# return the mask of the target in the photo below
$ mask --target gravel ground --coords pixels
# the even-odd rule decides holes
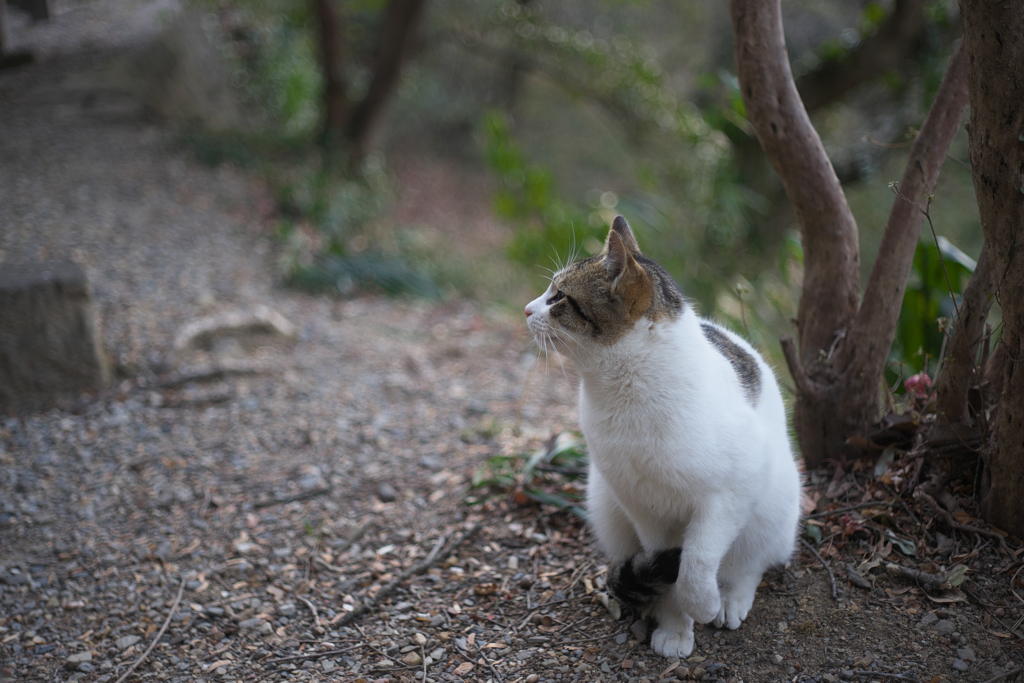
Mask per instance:
[[[830,487],[831,473],[811,473],[821,509],[879,498],[877,507],[823,515],[819,548],[838,575],[838,601],[821,564],[807,553],[765,578],[749,621],[737,632],[701,629],[692,658],[668,663],[646,647],[648,624],[630,615],[616,620],[605,606],[603,562],[577,518],[501,495],[472,507],[465,503],[473,473],[488,456],[527,453],[576,424],[571,381],[555,361],[539,368],[520,322],[474,301],[405,302],[366,297],[344,301],[289,292],[275,281],[265,187],[236,169],[200,166],[163,123],[144,118],[132,106],[93,107],[63,87],[69,74],[101,65],[154,34],[155,17],[173,4],[56,3],[56,20],[22,33],[47,59],[0,79],[0,262],[70,257],[87,268],[118,377],[116,389],[61,410],[0,421],[0,679],[115,682],[155,642],[131,680],[188,681],[620,681],[985,680],[1021,665],[1021,604],[1009,586],[1020,563],[979,538],[940,536],[951,531],[918,511],[919,523],[858,474]],[[447,167],[420,159],[402,179],[402,220],[429,222],[442,215],[481,216],[481,231],[494,240],[494,226],[464,183],[437,180]],[[219,335],[203,346],[175,352],[172,341],[183,326],[221,313],[260,307],[274,308],[298,328],[296,338]],[[842,569],[877,557],[933,572],[959,564],[970,569],[962,589],[929,593],[876,567],[856,588]],[[241,371],[203,374],[202,368],[231,366]],[[893,549],[893,531],[912,548]],[[423,199],[449,188],[436,204]]]

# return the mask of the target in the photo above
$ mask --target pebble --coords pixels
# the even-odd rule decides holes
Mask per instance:
[[[953,660],[952,667],[955,671],[962,672],[968,671],[969,667],[967,663],[961,659],[958,658]]]
[[[857,660],[853,664],[853,668],[862,668],[860,669],[868,668],[874,660],[874,655],[870,652],[865,654],[865,656]]]
[[[71,670],[81,670],[80,664],[91,662],[91,652],[87,651],[83,651],[69,656],[66,661],[66,667]]]
[[[961,648],[957,650],[957,657],[967,662],[973,662],[976,658],[974,652],[969,648]]]
[[[297,615],[297,606],[293,603],[282,603],[277,609],[279,614],[286,617],[291,618]]]
[[[402,660],[404,664],[411,666],[416,666],[421,664],[423,660],[418,652],[410,651]]]
[[[918,628],[926,628],[938,621],[938,617],[933,613],[929,613],[924,615],[918,624]]]
[[[526,677],[524,683],[537,683],[540,679],[538,674],[534,673]]]
[[[253,617],[240,622],[238,626],[240,630],[247,630],[257,628],[264,622],[263,618],[259,617]]]
[[[647,624],[645,620],[637,620],[630,625],[630,630],[637,641],[642,643],[646,639],[647,633]]]
[[[946,620],[940,620],[930,627],[932,631],[939,635],[950,635],[956,630],[956,626],[952,621]]]
[[[395,501],[397,497],[397,493],[393,486],[386,482],[379,485],[377,492],[378,497],[381,501],[386,503]]]
[[[321,662],[321,668],[324,673],[330,673],[335,667],[335,663],[330,659],[322,659]]]
[[[621,633],[615,637],[615,642],[620,645],[625,644],[628,639],[628,633]]]
[[[427,640],[424,634],[417,632],[412,635],[411,641],[416,645],[421,646],[426,644]]]
[[[783,656],[778,654],[773,655],[773,657],[776,664],[781,663],[783,660]]]
[[[115,645],[118,650],[124,650],[138,643],[142,639],[138,636],[134,635],[130,635],[119,638],[115,641]]]

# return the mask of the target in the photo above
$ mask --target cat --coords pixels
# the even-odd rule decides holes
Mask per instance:
[[[579,377],[579,420],[590,455],[586,501],[599,546],[612,562],[608,586],[625,603],[649,610],[658,623],[650,644],[664,657],[687,657],[693,651],[695,622],[738,628],[750,610],[764,570],[788,561],[795,550],[802,484],[789,439],[783,403],[773,370],[746,341],[712,322],[699,318],[669,273],[642,253],[625,218],[615,218],[602,252],[556,271],[546,292],[525,307],[528,327],[542,349],[554,348],[576,366]]]

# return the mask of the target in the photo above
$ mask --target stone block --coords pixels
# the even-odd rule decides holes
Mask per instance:
[[[51,262],[20,264],[0,263],[0,414],[28,412],[47,408],[57,399],[103,388],[110,380],[110,370],[101,344],[98,325],[86,276],[80,267],[73,262]]]

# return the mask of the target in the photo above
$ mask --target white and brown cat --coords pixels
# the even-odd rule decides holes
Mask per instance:
[[[772,369],[748,343],[722,327],[699,317],[666,271],[641,253],[628,223],[620,215],[614,222],[602,252],[556,272],[547,291],[525,308],[529,328],[541,347],[553,347],[576,365],[580,379],[580,421],[590,454],[587,503],[598,541],[613,563],[608,586],[623,602],[650,610],[659,624],[652,636],[653,650],[666,657],[685,657],[693,651],[693,621],[737,629],[749,613],[764,570],[789,559],[795,546],[800,509],[801,480],[789,440],[782,398]]]

